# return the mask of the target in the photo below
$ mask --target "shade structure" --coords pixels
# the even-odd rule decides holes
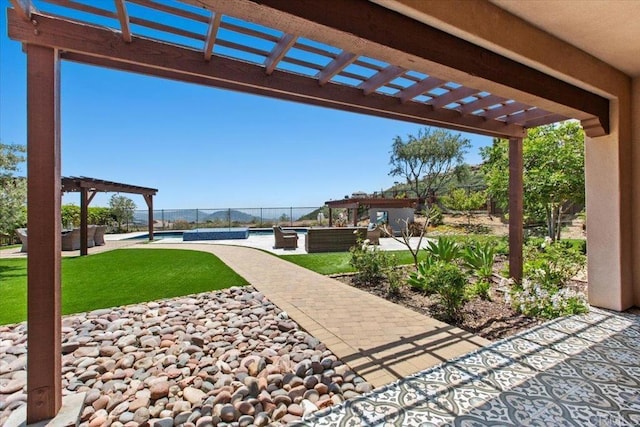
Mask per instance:
[[[157,189],[150,188],[87,177],[62,177],[62,192],[79,192],[81,196],[81,241],[80,254],[83,256],[88,254],[88,206],[98,192],[109,192],[139,194],[143,196],[148,208],[149,213],[148,218],[148,229],[149,241],[153,241],[153,196],[157,194]]]

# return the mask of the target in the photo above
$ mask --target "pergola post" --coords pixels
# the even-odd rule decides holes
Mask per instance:
[[[333,208],[329,207],[329,222],[328,226],[331,227],[333,226],[333,224],[332,209]]]
[[[153,241],[154,238],[153,233],[154,216],[153,215],[153,195],[149,194],[147,195],[143,195],[145,201],[148,207],[148,235],[149,241]]]
[[[522,147],[523,143],[523,138],[510,138],[509,141],[509,276],[514,279],[517,283],[521,283],[523,268],[523,151]]]
[[[88,254],[88,202],[89,204],[88,195],[88,190],[86,187],[82,187],[80,192],[81,198],[81,217],[80,230],[81,234],[80,243],[80,255],[84,256]]]
[[[61,406],[61,307],[60,303],[61,283],[61,200],[60,89],[59,50],[27,43],[27,168],[28,190],[28,229],[29,247],[27,273],[28,295],[28,316],[27,403],[27,423],[33,423],[55,417]]]

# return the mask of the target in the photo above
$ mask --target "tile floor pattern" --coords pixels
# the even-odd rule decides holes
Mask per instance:
[[[640,426],[640,315],[592,309],[589,314],[559,319],[405,378],[366,395],[316,413],[313,417],[297,425],[320,426],[489,426]]]

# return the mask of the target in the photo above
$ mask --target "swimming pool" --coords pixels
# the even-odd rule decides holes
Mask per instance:
[[[184,232],[190,230],[179,230],[175,231],[154,231],[154,240],[160,240],[169,238],[182,239]],[[249,236],[273,236],[273,228],[249,228],[248,230]],[[130,237],[123,240],[148,240],[148,233],[147,233],[133,237]],[[306,228],[287,228],[285,229],[290,229],[295,231],[300,234],[306,234],[308,229]],[[228,230],[232,230],[235,228],[231,228]]]

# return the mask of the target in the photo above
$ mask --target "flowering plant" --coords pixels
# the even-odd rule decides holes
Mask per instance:
[[[505,293],[505,302],[510,305],[517,311],[528,316],[534,317],[551,318],[574,314],[584,313],[588,311],[588,304],[586,298],[583,294],[564,287],[560,288],[552,285],[546,285],[524,278],[521,285],[516,285],[511,287],[510,291]]]

